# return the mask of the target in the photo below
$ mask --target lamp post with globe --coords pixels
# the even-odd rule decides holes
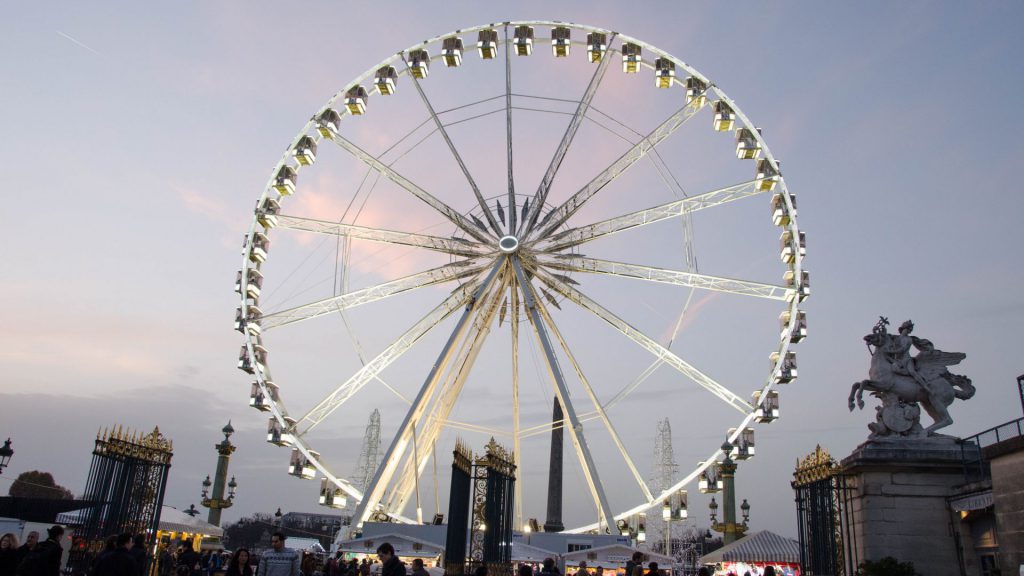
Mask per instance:
[[[734,479],[737,466],[731,457],[733,446],[727,442],[721,447],[725,456],[723,460],[717,467],[723,482],[723,522],[717,522],[718,505],[713,497],[709,505],[711,524],[712,529],[723,534],[723,543],[728,544],[735,541],[743,536],[748,528],[750,506],[745,498],[740,506],[743,519],[742,524],[736,522],[735,486]]]
[[[233,476],[226,483],[230,455],[237,449],[229,440],[234,431],[230,421],[222,430],[225,439],[214,447],[218,453],[217,467],[213,482],[208,475],[202,485],[202,506],[209,508],[208,521],[212,525],[220,526],[221,518],[221,511],[232,506],[237,484]],[[228,487],[228,495],[225,499],[225,487]],[[209,491],[212,485],[212,497]]]

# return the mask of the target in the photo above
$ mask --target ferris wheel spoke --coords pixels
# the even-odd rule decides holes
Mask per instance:
[[[489,295],[481,310],[473,320],[469,332],[463,341],[453,369],[446,377],[436,400],[427,412],[427,417],[417,440],[417,447],[420,453],[435,442],[445,426],[451,424],[449,417],[478,356],[479,352],[489,333],[496,312],[509,283],[507,272],[500,281],[498,289]],[[407,456],[405,465],[388,502],[387,509],[399,511],[404,509],[415,485],[415,477],[422,475],[427,462],[413,463],[411,456]],[[457,427],[490,434],[508,434],[490,428],[456,423]]]
[[[493,240],[486,231],[481,229],[474,223],[436,197],[432,195],[353,143],[336,133],[329,136],[330,140],[362,161],[439,212],[466,233],[475,238],[480,242],[489,243]]]
[[[762,298],[785,301],[790,290],[783,286],[712,276],[704,274],[603,260],[568,254],[563,258],[543,262],[543,266],[547,268],[569,271],[601,274],[624,278],[636,279]]]
[[[474,259],[453,262],[422,272],[352,292],[332,297],[289,309],[263,315],[260,325],[264,331],[348,309],[420,288],[473,276],[486,268],[486,264],[476,264]]]
[[[551,236],[545,239],[552,244],[541,249],[546,252],[555,252],[576,246],[607,235],[685,215],[701,210],[762,193],[755,180],[749,181],[645,209],[577,228],[570,229]]]
[[[537,277],[550,287],[581,307],[603,320],[627,337],[651,353],[659,360],[663,361],[740,412],[746,414],[752,411],[753,407],[740,397],[678,356],[626,322],[584,294],[542,270],[537,270]]]
[[[569,429],[575,450],[598,513],[598,525],[604,524],[609,531],[614,524],[613,515],[591,453],[585,438],[582,425],[578,418],[557,360],[555,353],[540,316],[538,301],[533,291],[533,286],[527,278],[518,258],[514,256],[511,260],[524,301],[526,312],[530,315],[535,334],[544,353],[544,357]]]
[[[601,420],[632,474],[645,498],[649,501],[653,499],[652,493],[634,463],[607,414],[603,408],[578,362],[543,302],[537,299],[535,301],[543,319],[560,345],[569,360],[590,400],[596,410],[596,416]],[[580,420],[584,420],[581,415]]]
[[[521,470],[521,439],[520,432],[521,424],[519,390],[519,311],[518,290],[511,290],[510,296],[511,304],[511,316],[510,323],[512,344],[511,365],[511,374],[513,410],[513,457],[517,470]],[[519,473],[520,480],[515,483],[514,495],[516,502],[516,526],[523,527],[523,520],[522,502],[523,496],[523,479],[526,475]]]
[[[420,338],[463,305],[472,301],[475,289],[472,282],[461,286],[372,360],[364,365],[360,370],[303,416],[296,424],[296,428],[306,426],[299,435],[304,436],[353,396],[365,385],[378,377],[379,373],[412,347]]]
[[[581,99],[565,133],[532,200],[532,204],[526,217],[525,227],[520,235],[525,237],[529,235],[536,223],[539,213],[545,202],[550,188],[561,164],[588,110],[612,58],[602,58],[590,80],[588,86]],[[614,39],[615,35],[613,32],[610,42]]]
[[[507,24],[504,28],[505,68],[506,132],[507,171],[508,204],[510,209],[509,220],[509,229],[511,235],[516,229],[516,222],[517,214],[514,179],[513,160],[512,105],[511,78],[511,50],[508,35],[508,28]]]
[[[407,76],[412,79],[415,87],[435,124],[471,187],[485,218],[495,233],[500,236],[502,233],[494,216],[487,204],[478,186],[469,171],[439,117],[416,76],[410,72]],[[402,60],[407,69],[411,69],[409,62],[403,54]]]
[[[482,249],[486,249],[482,244],[463,239],[450,238],[365,227],[353,225],[285,215],[277,215],[277,227],[372,241],[393,244],[420,247],[456,256],[477,257],[482,255]]]
[[[643,139],[632,147],[562,204],[547,214],[539,225],[541,230],[534,239],[542,239],[548,236],[566,221],[593,196],[623,173],[645,155],[673,133],[700,110],[697,98],[690,102],[664,121]]]
[[[461,317],[432,367],[383,458],[383,464],[379,466],[364,494],[364,498],[359,504],[353,518],[354,526],[361,526],[378,507],[385,490],[390,483],[411,438],[413,427],[417,425],[423,415],[429,399],[433,396],[442,375],[451,360],[453,347],[462,338],[469,326],[469,321],[481,308],[485,295],[491,292],[502,268],[508,259],[503,257],[497,260],[485,279],[475,290]]]

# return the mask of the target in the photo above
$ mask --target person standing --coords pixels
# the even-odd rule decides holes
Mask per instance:
[[[188,571],[187,573],[192,576],[200,576],[202,567],[201,564],[201,557],[193,548],[192,540],[183,540],[181,547],[182,551],[178,556],[176,573],[180,575],[184,572],[183,567]]]
[[[34,547],[21,562],[16,571],[16,576],[60,576],[60,567],[63,551],[60,540],[64,533],[64,528],[59,525],[55,525],[47,530],[48,538]]]
[[[253,571],[250,562],[250,554],[247,548],[239,548],[234,553],[229,561],[226,576],[253,576]]]
[[[39,536],[39,532],[35,531],[30,531],[26,537],[25,543],[18,547],[18,564],[38,545]]]
[[[642,565],[642,560],[643,556],[641,552],[635,551],[632,555],[630,560],[626,562],[625,569],[625,576],[639,576],[635,573],[637,567]],[[641,571],[642,573],[642,566]]]
[[[280,532],[275,532],[271,538],[272,549],[263,553],[260,560],[257,571],[257,576],[298,576],[300,572],[301,557],[297,551],[285,547],[286,536]]]
[[[588,565],[586,561],[580,561],[578,567],[576,574],[579,576],[591,576],[588,569]]]
[[[132,548],[133,544],[131,535],[126,533],[117,536],[114,550],[100,557],[95,567],[94,576],[138,576],[139,570]]]
[[[21,556],[19,550],[17,536],[12,533],[5,533],[0,539],[0,576],[14,576],[16,570],[20,562]]]
[[[160,549],[158,556],[158,572],[159,576],[172,576],[176,562],[172,553],[169,545],[163,545]]]
[[[425,569],[423,560],[420,558],[415,558],[412,562],[412,572],[411,576],[429,576],[429,572]]]
[[[405,564],[399,560],[395,553],[393,546],[389,542],[384,542],[378,547],[377,552],[379,558],[382,564],[381,572],[381,576],[406,576],[407,573]]]
[[[129,550],[136,564],[137,570],[137,576],[144,576],[147,560],[147,556],[145,542],[145,537],[141,534],[139,534],[134,537],[132,545]]]

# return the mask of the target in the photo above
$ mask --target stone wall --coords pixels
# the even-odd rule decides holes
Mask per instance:
[[[950,440],[931,439],[894,443],[868,442],[860,446],[841,463],[850,488],[848,504],[852,519],[846,544],[847,552],[855,563],[891,556],[903,562],[911,561],[921,574],[955,574],[959,572],[956,540],[947,500],[954,487],[964,483],[961,447]]]
[[[982,455],[990,462],[991,470],[993,499],[999,542],[999,551],[998,556],[1000,568],[1003,574],[1018,574],[1024,563],[1024,438],[1016,437],[985,448]]]

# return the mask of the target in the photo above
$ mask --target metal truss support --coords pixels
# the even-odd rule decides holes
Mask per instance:
[[[624,172],[679,128],[699,110],[698,99],[694,99],[663,122],[642,140],[636,144],[561,205],[548,214],[541,223],[542,229],[535,238],[543,238],[549,235],[566,221],[589,199]]]
[[[400,459],[410,440],[413,426],[417,425],[438,384],[441,375],[451,359],[451,352],[468,327],[470,318],[479,310],[482,298],[491,290],[501,268],[505,265],[507,257],[499,257],[486,278],[474,292],[456,326],[431,369],[383,458],[383,463],[378,469],[355,513],[353,520],[355,526],[361,526],[377,507],[399,464]]]
[[[674,368],[743,414],[748,414],[754,409],[751,405],[727,388],[705,374],[621,319],[587,296],[542,270],[537,270],[537,277],[550,287],[581,307],[607,322],[624,335],[646,349],[658,358]]]
[[[472,304],[474,287],[470,284],[462,286],[450,295],[438,306],[421,319],[380,354],[365,365],[348,380],[308,412],[297,422],[296,426],[306,424],[305,428],[300,435],[306,434],[354,395],[389,365],[396,360],[417,342],[421,337],[464,304]]]
[[[540,248],[546,252],[556,252],[614,233],[684,215],[736,200],[763,193],[756,185],[755,180],[715,190],[658,206],[634,212],[592,224],[571,229],[558,233],[544,239],[552,244]]]
[[[332,134],[329,139],[343,149],[349,152],[363,162],[415,196],[439,212],[466,233],[480,241],[489,244],[493,243],[487,232],[477,227],[474,223],[439,199],[424,190],[350,141],[337,134]]]
[[[595,71],[582,98],[581,99],[565,133],[533,198],[533,202],[526,217],[525,226],[520,236],[527,237],[532,230],[536,222],[558,170],[587,112],[612,58],[602,58]],[[615,34],[613,33],[609,43],[614,40]]]
[[[497,235],[501,235],[502,233],[478,186],[469,171],[445,128],[415,75],[410,73],[408,77],[412,79],[414,85],[436,126],[448,146],[469,184],[487,221]],[[402,59],[408,71],[409,64],[404,55]]]
[[[473,266],[474,260],[462,260],[388,282],[282,311],[265,314],[260,323],[263,331],[352,308],[412,290],[428,286],[460,279],[478,274],[486,265]]]
[[[543,262],[543,266],[550,269],[602,274],[669,284],[776,300],[785,301],[790,290],[782,286],[718,277],[702,274],[603,260],[567,254],[564,258]]]
[[[476,257],[486,254],[486,249],[477,243],[455,238],[446,238],[405,232],[386,230],[284,215],[277,215],[277,224],[279,228],[305,231],[384,243],[418,247],[457,256]]]
[[[517,256],[513,256],[511,260],[524,300],[526,311],[531,317],[534,330],[544,354],[559,402],[562,407],[576,452],[598,513],[598,532],[602,527],[609,532],[614,523],[614,518],[596,467],[585,438],[582,425],[578,418],[557,360],[555,353],[541,319],[536,297]]]

